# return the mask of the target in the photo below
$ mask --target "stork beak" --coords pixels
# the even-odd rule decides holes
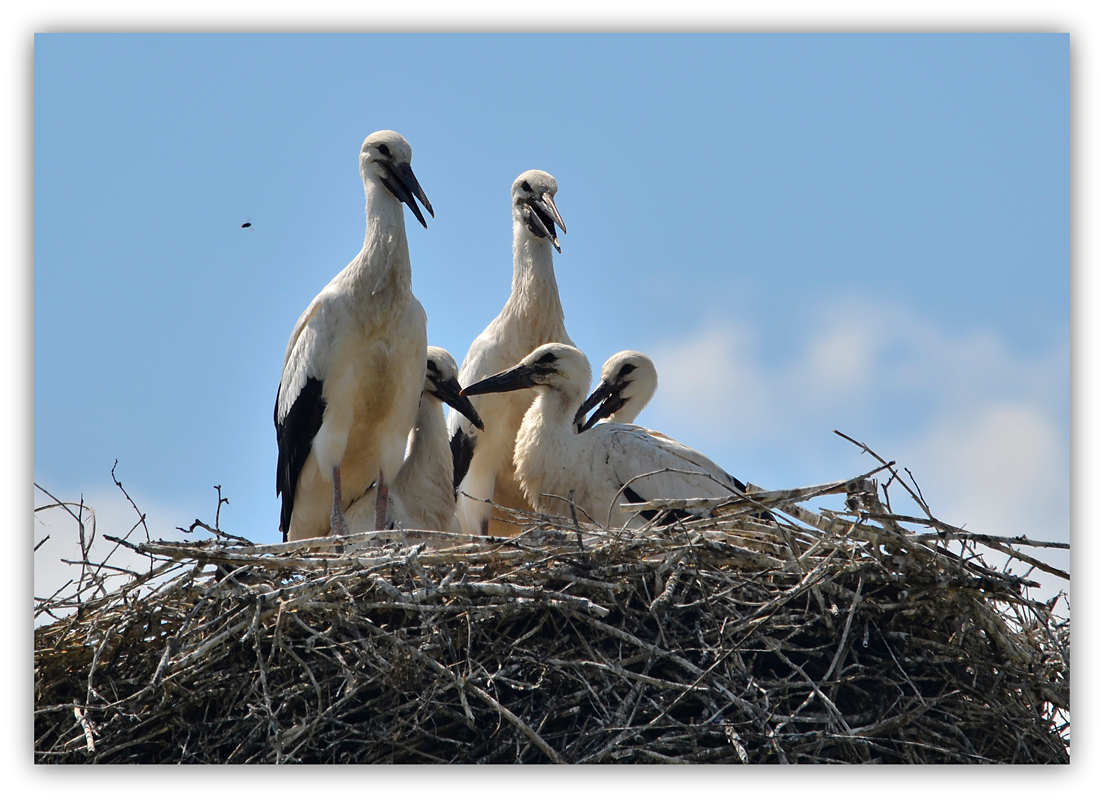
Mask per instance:
[[[461,390],[460,395],[467,396],[481,394],[505,392],[532,387],[537,384],[537,372],[535,368],[527,364],[520,364],[479,381]]]
[[[530,220],[531,227],[538,236],[548,237],[558,252],[562,252],[555,230],[557,225],[566,234],[566,227],[550,193],[546,193],[529,201],[530,211],[531,209]]]
[[[566,227],[560,214],[556,206],[552,194],[547,192],[539,197],[534,199],[533,204],[546,216],[566,234]],[[551,232],[554,236],[554,229],[551,229]]]
[[[431,216],[435,216],[433,210],[409,163],[402,162],[385,164],[389,176],[384,181],[385,186],[402,202],[408,206],[424,228],[428,226],[416,203],[415,198],[422,203]]]
[[[434,396],[455,409],[470,421],[480,430],[484,430],[484,424],[471,402],[465,397],[461,396],[461,388],[455,377],[447,380],[434,382],[435,389]]]
[[[580,407],[575,418],[576,431],[580,433],[591,428],[599,421],[613,415],[626,403],[625,398],[618,394],[625,384],[618,382],[608,383],[603,381]],[[590,418],[583,423],[583,419],[588,411],[595,406],[599,406]]]

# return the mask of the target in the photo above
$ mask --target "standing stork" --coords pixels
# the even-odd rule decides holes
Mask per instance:
[[[480,431],[484,424],[469,399],[461,396],[456,362],[448,351],[431,345],[427,349],[425,377],[416,420],[407,440],[406,456],[390,490],[387,526],[397,525],[409,530],[460,531],[455,514],[456,502],[453,484],[453,467],[442,403],[446,403],[466,417]],[[374,521],[375,507],[375,491],[370,491],[350,506],[347,515],[351,533],[369,530]]]
[[[703,454],[679,442],[635,425],[608,422],[576,434],[574,418],[590,384],[590,366],[584,354],[570,345],[556,343],[540,346],[514,367],[463,388],[463,396],[535,388],[536,398],[526,413],[517,434],[514,455],[517,477],[528,502],[539,512],[566,517],[570,514],[569,497],[594,522],[612,527],[638,523],[636,515],[618,508],[621,502],[638,503],[656,499],[725,498],[741,491],[734,478]],[[640,516],[650,520],[657,512],[645,511]]]
[[[471,344],[460,371],[461,384],[469,384],[518,363],[537,346],[551,342],[573,343],[567,333],[553,265],[552,247],[561,252],[555,229],[567,230],[553,199],[558,189],[554,176],[536,169],[522,173],[512,184],[513,244],[513,269],[512,290],[503,310]],[[449,412],[449,431],[457,493],[457,513],[464,534],[517,533],[513,527],[492,519],[489,501],[512,508],[531,509],[515,477],[512,460],[515,440],[522,419],[533,398],[533,392],[520,392],[510,395],[481,398],[475,405],[487,427],[481,434],[457,412]]]
[[[349,533],[344,509],[378,481],[377,526],[382,525],[388,487],[402,463],[406,437],[414,422],[425,374],[426,314],[411,290],[411,272],[403,210],[406,203],[424,228],[426,224],[415,198],[433,215],[433,210],[410,166],[411,149],[405,138],[393,131],[379,131],[365,138],[360,154],[360,170],[366,197],[366,231],[362,250],[314,299],[298,319],[288,343],[274,413],[278,447],[277,493],[282,499],[280,527],[286,541],[322,536],[331,528],[336,535]]]

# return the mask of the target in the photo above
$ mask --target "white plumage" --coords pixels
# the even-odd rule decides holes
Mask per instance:
[[[623,350],[610,357],[602,367],[599,384],[578,410],[575,419],[576,429],[581,432],[604,420],[621,423],[632,423],[654,395],[658,385],[658,375],[653,362],[647,355],[635,350]],[[589,419],[584,418],[591,409],[595,409]]]
[[[426,223],[414,199],[420,200],[432,216],[433,210],[410,167],[411,148],[403,137],[394,131],[379,131],[365,138],[360,154],[360,169],[366,195],[366,232],[362,250],[313,300],[297,321],[288,344],[274,414],[278,442],[277,495],[282,495],[281,526],[286,541],[325,535],[332,526],[335,533],[348,533],[344,510],[378,480],[386,488],[401,467],[407,434],[413,425],[425,376],[426,314],[411,290],[411,271],[402,205],[407,204],[424,227]]]
[[[564,325],[564,316],[553,266],[552,248],[560,249],[555,227],[567,232],[554,200],[558,186],[553,176],[537,169],[522,173],[512,185],[513,233],[513,277],[511,294],[502,311],[473,342],[460,370],[460,382],[466,385],[514,365],[540,344],[551,342],[572,343]],[[463,532],[473,534],[489,532],[505,536],[517,530],[490,517],[492,510],[485,499],[510,508],[531,508],[515,478],[512,460],[515,439],[522,419],[534,396],[529,390],[511,395],[481,397],[474,403],[487,428],[480,434],[456,412],[449,412],[449,433],[454,462],[454,480],[458,487],[457,512]]]
[[[453,467],[442,403],[447,403],[466,417],[476,428],[483,429],[482,421],[469,400],[460,396],[457,365],[451,354],[439,347],[429,346],[427,350],[425,378],[415,423],[409,434],[405,459],[390,489],[387,526],[411,530],[460,531],[455,512],[456,503],[453,485]],[[375,521],[376,499],[375,491],[371,490],[349,507],[347,514],[350,532],[354,533],[372,530]]]
[[[514,454],[517,478],[529,503],[539,512],[567,517],[570,513],[569,499],[573,490],[576,507],[594,522],[615,527],[641,524],[656,512],[635,516],[618,508],[621,503],[659,499],[728,497],[740,491],[740,483],[703,454],[667,437],[657,436],[640,426],[606,422],[576,435],[574,428],[575,415],[583,401],[590,379],[590,366],[581,351],[566,344],[548,344],[537,348],[516,366],[463,389],[464,396],[534,387],[537,395],[523,419],[517,435]]]

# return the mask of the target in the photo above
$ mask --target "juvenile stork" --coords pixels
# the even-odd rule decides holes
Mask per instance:
[[[514,365],[541,344],[552,342],[572,343],[564,325],[564,315],[554,271],[552,249],[561,252],[555,228],[567,231],[554,199],[558,186],[553,176],[537,169],[522,173],[512,185],[513,243],[513,274],[511,294],[501,312],[472,343],[460,370],[460,381],[464,386]],[[517,530],[491,517],[490,501],[512,508],[532,509],[514,476],[512,459],[515,439],[522,419],[534,396],[530,390],[509,395],[481,398],[473,404],[486,422],[486,430],[480,434],[456,412],[450,412],[448,426],[454,466],[454,484],[458,490],[457,513],[463,533],[509,535]]]
[[[614,528],[644,521],[618,507],[623,502],[638,503],[660,498],[719,498],[738,494],[738,482],[709,458],[679,442],[635,425],[606,422],[576,435],[574,427],[575,415],[586,394],[591,374],[587,359],[577,348],[556,342],[538,347],[516,366],[462,389],[465,396],[534,388],[537,396],[526,413],[517,434],[514,455],[517,478],[528,502],[541,513],[569,516],[572,491],[576,507],[594,521]],[[644,520],[655,516],[655,510],[641,514]]]
[[[402,204],[407,204],[423,227],[427,226],[415,199],[433,216],[433,210],[410,166],[411,149],[405,138],[393,131],[379,131],[365,138],[360,154],[360,170],[366,197],[366,231],[362,250],[315,298],[298,319],[288,343],[274,413],[278,447],[277,493],[282,499],[280,527],[286,541],[349,532],[344,510],[376,481],[379,487],[376,520],[382,525],[388,487],[402,463],[406,437],[414,422],[425,374],[426,314],[411,290],[411,271]]]
[[[610,357],[603,365],[598,386],[578,409],[575,419],[576,430],[580,432],[587,430],[602,420],[623,423],[632,423],[654,395],[658,385],[658,375],[653,362],[646,354],[631,350],[623,350]],[[584,418],[591,409],[595,409],[589,419]]]
[[[425,377],[416,420],[407,440],[406,456],[390,489],[387,527],[398,526],[410,530],[460,531],[455,514],[456,501],[452,479],[453,467],[442,403],[446,403],[466,417],[479,430],[483,430],[483,422],[467,397],[460,397],[457,365],[451,354],[439,347],[429,346],[427,350]],[[354,533],[372,529],[375,518],[376,495],[373,489],[351,505],[347,513],[350,531]]]
[[[658,374],[653,362],[648,356],[638,351],[624,350],[613,355],[604,363],[598,387],[590,395],[576,413],[574,422],[576,431],[580,432],[588,430],[600,422],[632,423],[654,395],[658,385]],[[652,429],[645,429],[652,437],[677,443],[665,434]],[[730,475],[731,482],[742,492],[746,491],[746,484]],[[586,415],[591,409],[595,409],[589,418],[584,420]]]

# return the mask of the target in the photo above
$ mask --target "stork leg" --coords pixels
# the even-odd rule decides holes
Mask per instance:
[[[383,479],[382,469],[378,477],[377,488],[375,530],[380,531],[384,530],[386,526],[386,521],[388,501],[389,488]]]
[[[340,466],[333,466],[332,474],[333,490],[333,506],[331,514],[331,534],[338,536],[349,536],[349,528],[347,520],[344,513],[344,508],[342,500],[340,476]]]

